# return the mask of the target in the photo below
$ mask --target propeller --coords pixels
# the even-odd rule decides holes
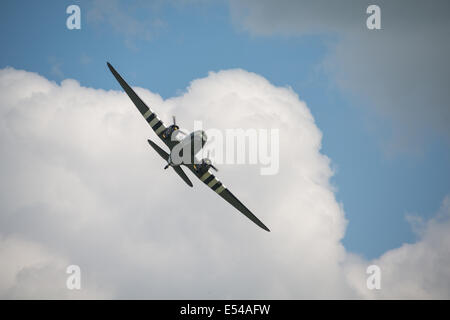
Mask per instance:
[[[210,167],[217,172],[218,172],[218,169],[213,165],[211,159],[210,161],[209,156],[210,150],[207,150],[207,156],[205,160],[204,158],[205,163]]]
[[[172,116],[173,120],[173,125],[176,126],[176,119],[175,115]]]

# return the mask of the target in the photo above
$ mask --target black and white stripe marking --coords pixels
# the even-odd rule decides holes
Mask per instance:
[[[155,113],[154,114],[150,108],[148,111],[143,114],[144,117],[149,124],[158,136],[163,131],[166,129],[166,128],[161,120],[157,117]]]
[[[200,180],[204,182],[206,184],[213,190],[217,193],[219,194],[225,190],[225,186],[212,174],[208,171],[203,174],[200,178]]]

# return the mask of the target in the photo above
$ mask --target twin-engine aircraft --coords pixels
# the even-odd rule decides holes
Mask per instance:
[[[195,161],[195,156],[205,144],[207,140],[207,136],[204,131],[200,130],[188,134],[179,128],[176,124],[174,116],[173,119],[173,124],[167,127],[151,109],[147,106],[109,63],[107,63],[110,70],[116,79],[156,134],[167,146],[170,150],[169,154],[151,140],[147,140],[150,145],[167,163],[164,169],[172,167],[177,174],[182,178],[185,183],[192,187],[193,185],[184,171],[181,166],[182,164],[186,167],[198,178],[219,195],[261,228],[267,231],[270,231],[256,216],[233,195],[212,173],[210,169],[218,171],[209,158],[204,158],[199,161]],[[190,150],[191,162],[182,161],[178,161],[184,150]]]

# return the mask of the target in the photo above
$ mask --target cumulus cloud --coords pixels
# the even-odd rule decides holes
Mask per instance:
[[[0,70],[0,146],[2,157],[0,191],[0,295],[7,298],[76,297],[65,289],[65,267],[70,264],[80,265],[82,273],[82,293],[84,297],[145,298],[327,298],[370,297],[364,290],[366,273],[363,266],[370,263],[348,253],[342,245],[346,222],[341,204],[337,203],[329,180],[332,175],[329,159],[320,152],[322,136],[308,108],[291,89],[274,86],[261,76],[242,70],[211,72],[206,78],[194,80],[182,95],[164,100],[157,94],[141,88],[135,90],[167,123],[175,113],[178,123],[191,130],[195,120],[202,120],[205,128],[280,128],[280,170],[278,175],[260,176],[258,165],[220,165],[219,177],[273,232],[267,233],[258,228],[194,177],[194,188],[187,188],[173,172],[163,170],[164,162],[146,143],[147,136],[162,145],[124,93],[83,87],[75,80],[64,80],[58,85],[34,73],[8,68]],[[411,274],[404,277],[428,294],[450,295],[435,282],[414,282],[417,271],[402,248],[383,255],[378,263],[394,269],[411,268]],[[428,252],[437,256],[431,277],[448,277],[440,263],[448,260],[448,241],[441,249]],[[448,225],[432,222],[429,231],[437,240]],[[405,291],[383,284],[386,295],[403,296]],[[430,240],[426,237],[410,247],[419,249]],[[105,77],[110,77],[112,87],[117,85],[105,67]]]
[[[349,257],[348,264],[347,277],[358,293],[360,297],[372,299],[376,298],[389,299],[401,298],[408,299],[448,299],[450,295],[450,271],[448,267],[450,260],[450,196],[446,196],[436,217],[427,222],[420,234],[420,240],[413,244],[405,244],[398,248],[387,252],[372,262],[380,267],[382,274],[382,286],[381,290],[369,291],[365,286],[362,273],[367,267],[367,262],[355,257]]]
[[[86,281],[83,290],[68,290],[66,286],[66,281],[69,274],[65,274],[70,262],[62,256],[55,255],[50,252],[43,246],[36,242],[24,240],[17,236],[0,237],[0,297],[10,299],[105,299],[113,297],[110,293],[97,287]]]
[[[390,133],[389,151],[420,151],[426,141],[438,137],[450,142],[450,132],[448,124],[450,120],[450,109],[448,103],[450,96],[447,86],[450,80],[450,65],[447,58],[450,54],[450,45],[447,40],[450,24],[447,14],[450,9],[450,3],[444,0],[431,2],[421,1],[377,1],[377,5],[381,8],[381,30],[367,30],[366,25],[368,3],[350,0],[340,1],[293,1],[289,0],[277,1],[268,0],[260,1],[247,0],[245,1],[231,1],[231,10],[233,19],[238,26],[253,34],[260,35],[282,34],[296,36],[311,34],[333,35],[337,38],[330,47],[330,54],[324,62],[325,70],[330,71],[339,86],[357,98],[356,104],[373,108],[377,114],[389,122]]]

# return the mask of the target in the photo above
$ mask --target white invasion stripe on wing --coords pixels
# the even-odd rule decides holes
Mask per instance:
[[[146,120],[147,119],[153,114],[152,110],[149,109],[143,116]]]
[[[225,190],[225,189],[224,185],[221,185],[220,187],[215,190],[215,192],[219,194]]]
[[[158,135],[162,132],[162,131],[166,129],[165,125],[161,122],[161,124],[159,128],[154,132]]]
[[[215,185],[215,184],[219,181],[215,179],[217,178],[213,178],[208,184],[208,185],[210,188]]]
[[[200,179],[202,182],[206,180],[206,179],[212,174],[208,171],[204,173]]]
[[[149,124],[152,128],[160,119],[156,116]]]

